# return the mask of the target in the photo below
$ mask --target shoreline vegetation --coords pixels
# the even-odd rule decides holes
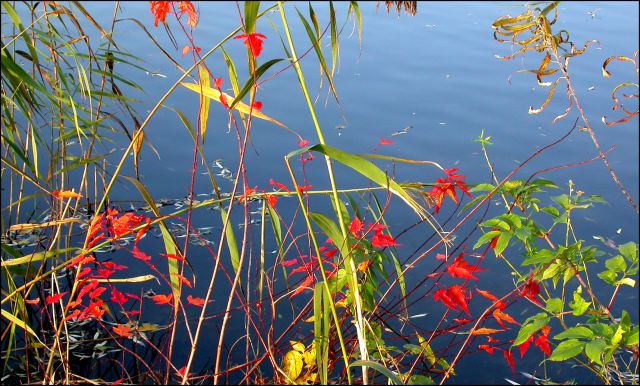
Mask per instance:
[[[208,17],[194,1],[148,1],[151,24],[128,16],[115,1],[110,23],[100,25],[82,2],[2,2],[2,252],[1,352],[3,384],[332,384],[455,384],[457,364],[485,356],[502,358],[505,367],[537,384],[589,382],[638,385],[638,308],[621,309],[620,298],[638,298],[638,240],[597,244],[573,225],[575,218],[606,199],[582,191],[572,182],[546,179],[551,172],[602,161],[611,180],[612,194],[624,195],[630,215],[637,220],[639,207],[625,187],[638,181],[621,181],[602,147],[573,86],[569,65],[599,42],[575,42],[555,23],[563,17],[556,1],[518,6],[492,24],[496,43],[512,53],[498,59],[535,58],[537,67],[520,70],[546,92],[544,102],[528,111],[536,115],[554,103],[566,104],[566,110],[552,121],[559,134],[503,176],[495,174],[490,150],[497,150],[484,130],[476,139],[491,179],[483,182],[437,160],[423,160],[384,155],[395,140],[382,137],[372,154],[355,154],[327,143],[301,62],[316,64],[331,101],[342,111],[343,101],[334,80],[343,33],[352,29],[361,43],[363,20],[358,2],[349,2],[346,14],[339,14],[330,1],[319,16],[311,3],[253,2],[226,3],[237,10],[238,26],[218,42],[198,41],[193,34]],[[175,114],[193,141],[186,198],[161,198],[140,178],[141,152],[159,153],[147,137],[152,118],[160,111]],[[130,75],[133,69],[155,75],[140,58],[120,47],[112,37],[123,22],[133,26],[180,74],[150,107],[136,99],[146,91]],[[253,126],[257,119],[280,128],[282,135],[296,140],[281,164],[290,178],[259,187],[247,178]],[[631,56],[602,57],[602,77],[625,73],[628,79],[611,87],[613,117],[601,117],[606,126],[622,125],[634,131],[638,121],[638,47]],[[260,85],[286,71],[295,74],[304,103],[314,135],[307,138],[269,113]],[[523,167],[581,131],[590,136],[596,156],[536,171],[522,178]],[[213,122],[229,129],[226,146],[237,146],[237,165],[225,164],[202,145],[214,138]],[[164,102],[177,90],[188,91],[197,101],[197,114],[190,116]],[[412,17],[419,11],[417,1],[388,1],[375,5],[398,17]],[[395,173],[405,167],[423,168],[432,181],[400,181]],[[485,259],[497,259],[509,274],[488,280]],[[414,224],[398,230],[386,220],[392,211],[404,214]],[[262,48],[265,40],[281,41],[280,57],[267,57]],[[424,234],[421,246],[403,246],[404,234],[418,231]],[[137,195],[126,202],[111,197],[124,186]],[[556,379],[557,369],[571,367],[578,378]],[[495,280],[514,283],[507,293],[491,286]],[[153,36],[165,32],[174,46],[164,47]],[[242,57],[232,57],[224,47],[246,47]],[[211,223],[196,226],[194,218],[205,211]],[[311,177],[309,166],[323,166],[323,178]],[[187,69],[176,62],[176,54],[193,60]],[[430,263],[417,284],[407,279]],[[536,367],[525,367],[524,357],[541,358]],[[198,174],[206,175],[209,185],[195,187]],[[97,31],[103,37],[98,44],[88,37]],[[304,41],[291,35],[294,22]],[[154,253],[149,243],[161,244],[162,252]],[[488,210],[492,202],[501,202],[500,210]],[[106,144],[122,146],[109,153]],[[270,25],[261,19],[269,12]]]

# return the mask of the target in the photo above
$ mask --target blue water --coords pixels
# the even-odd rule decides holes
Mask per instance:
[[[350,34],[354,21],[346,21],[340,44],[340,61],[334,78],[341,110],[332,98],[325,79],[322,90],[313,51],[301,62],[328,145],[354,153],[380,153],[411,159],[435,161],[446,168],[458,167],[470,184],[490,182],[488,169],[478,143],[473,141],[484,130],[494,144],[488,151],[499,179],[503,177],[535,151],[566,134],[577,116],[575,108],[565,119],[553,124],[553,118],[564,111],[567,101],[562,84],[548,108],[539,115],[528,115],[529,106],[539,107],[547,92],[536,83],[535,76],[517,70],[536,68],[542,57],[536,51],[507,62],[494,56],[510,54],[512,47],[494,41],[491,23],[501,15],[521,13],[521,5],[510,3],[456,2],[452,3],[419,3],[416,16],[390,14],[373,3],[361,3],[363,25],[361,46],[356,33]],[[608,158],[631,197],[638,203],[638,120],[607,128],[600,120],[602,115],[616,117],[609,94],[620,81],[638,81],[629,63],[612,63],[613,78],[602,78],[601,63],[611,55],[633,56],[638,47],[638,2],[572,2],[560,4],[559,28],[567,29],[578,46],[594,38],[601,42],[570,62],[570,71],[578,96],[603,149],[615,146]],[[555,181],[560,188],[555,194],[567,193],[567,181],[572,180],[577,190],[604,197],[608,203],[578,213],[573,224],[584,241],[598,245],[595,235],[620,243],[639,240],[637,216],[613,182],[602,162],[598,160],[581,166],[558,170],[541,176]],[[193,141],[172,110],[161,109],[146,130],[148,139],[160,154],[160,160],[145,146],[140,169],[141,178],[155,199],[185,197],[188,193],[193,154]],[[282,157],[296,148],[297,137],[268,122],[254,119],[246,162],[249,185],[267,189],[269,178],[291,185]],[[138,110],[143,116],[181,74],[167,61],[132,22],[118,22],[113,38],[121,47],[144,60],[144,67],[167,77],[151,76],[138,70],[128,74],[146,90]],[[318,142],[293,69],[289,69],[263,84],[255,99],[263,101],[263,112],[277,119],[313,143]],[[457,365],[454,383],[506,383],[505,378],[527,384],[522,374],[512,375],[501,354],[471,353]],[[238,12],[234,3],[199,3],[200,21],[193,37],[204,52],[238,26]],[[524,179],[537,170],[588,160],[598,155],[587,133],[576,130],[567,140],[536,158],[515,176]],[[233,172],[238,164],[235,133],[228,133],[226,113],[213,102],[204,149],[209,162],[218,159]],[[163,28],[154,28],[147,3],[122,3],[122,17],[138,18],[183,67],[190,67],[191,57],[180,57],[180,50],[186,43],[174,20],[170,21],[179,49],[172,48]],[[282,34],[279,13],[271,13],[259,20],[257,31],[267,35],[261,60],[284,57],[278,34]],[[480,274],[480,287],[499,294],[514,288],[506,267],[491,256],[482,264],[488,271]],[[431,182],[442,175],[436,168],[378,162],[379,166],[395,172],[397,180]],[[195,126],[198,104],[196,94],[180,88],[164,104],[182,111]],[[306,2],[285,5],[299,56],[310,44],[293,8],[297,6],[306,16]],[[385,219],[394,235],[418,220],[394,202]],[[206,290],[211,269],[211,258],[190,246],[197,273],[203,275],[194,292]],[[236,63],[242,83],[247,76],[244,45],[232,39],[224,47]],[[308,176],[315,189],[329,187],[324,165],[318,157],[308,165]],[[401,237],[400,260],[404,260],[423,240],[427,227]],[[427,313],[438,318],[445,309],[428,297],[421,301],[415,297],[409,314]],[[409,274],[407,288],[412,288],[437,266],[431,255]],[[215,53],[206,60],[212,73],[225,79],[223,88],[230,87],[221,53]],[[194,212],[194,225],[219,227],[219,214],[206,209]],[[364,180],[338,166],[338,185],[343,188],[367,186]],[[576,377],[584,382],[595,382],[583,373],[564,367],[547,375],[557,382]],[[101,24],[109,25],[112,4],[85,4]],[[514,350],[517,369],[531,372],[542,358],[538,351],[521,361]],[[227,280],[220,278],[214,311],[223,310],[228,296]],[[136,190],[123,183],[112,195],[112,199],[140,199]],[[211,193],[211,187],[202,167],[198,168],[195,193]],[[236,315],[229,334],[229,344],[245,330],[242,313]],[[626,305],[634,305],[633,322],[637,322],[638,288],[619,300]],[[322,27],[328,18],[328,3],[313,3]],[[283,310],[275,330],[283,331],[292,310]],[[202,341],[218,343],[213,322]],[[347,3],[336,3],[339,23],[345,21]],[[522,306],[514,316],[519,321],[536,310]],[[147,250],[161,249],[160,239],[145,239]],[[455,207],[448,201],[437,219],[444,220]],[[281,200],[283,214],[290,214],[294,200]],[[436,322],[416,318],[416,326],[427,328]],[[211,357],[203,351],[196,362],[204,366]],[[395,141],[394,145],[377,147],[381,137]],[[313,209],[330,213],[328,200]],[[265,74],[264,79],[286,65],[281,62]],[[464,228],[457,235],[461,241],[471,228]],[[472,312],[483,312],[482,306],[471,304]],[[220,180],[223,191],[231,186],[228,181]],[[470,251],[474,237],[465,242]],[[392,136],[408,126],[407,133]],[[637,99],[627,107],[637,109]],[[455,355],[457,345],[445,355]],[[280,28],[275,32],[268,20]],[[492,210],[504,209],[492,203]],[[253,228],[258,241],[259,227]],[[448,337],[438,343],[446,346]],[[475,345],[486,342],[477,338]]]

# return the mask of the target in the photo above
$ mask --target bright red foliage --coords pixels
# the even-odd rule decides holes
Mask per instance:
[[[471,315],[468,306],[466,299],[465,293],[465,289],[460,285],[455,285],[451,287],[446,289],[443,288],[438,290],[434,293],[434,301],[441,301],[444,305],[453,310],[459,308],[469,315]]]
[[[169,295],[156,295],[151,297],[151,298],[156,304],[160,305],[165,304],[169,304],[169,303],[171,300],[173,295],[171,294],[167,294]]]
[[[287,192],[290,192],[290,190],[284,185],[272,179],[270,179],[269,182],[270,184],[279,188]]]
[[[262,48],[263,39],[267,39],[265,35],[258,33],[254,32],[249,34],[244,34],[234,37],[234,39],[243,39],[243,43],[249,48],[252,56],[256,58],[261,54]]]
[[[536,297],[540,292],[540,288],[537,282],[533,281],[533,277],[530,277],[525,285],[522,289],[520,293],[521,296],[527,298],[531,300],[535,303],[541,305],[542,303]]]
[[[383,137],[381,137],[379,143],[381,145],[390,145],[395,144],[395,142],[388,140],[387,140]]]
[[[170,11],[170,3],[172,2],[166,1],[151,1],[151,12],[154,17],[154,26],[157,27],[159,22],[165,23],[166,16]]]
[[[453,263],[446,268],[447,272],[453,277],[456,277],[478,281],[477,277],[473,276],[472,272],[481,272],[485,270],[478,267],[469,265],[464,259],[464,252],[461,252],[456,258]]]
[[[196,26],[198,21],[198,16],[196,12],[193,4],[189,1],[178,1],[178,8],[181,15],[186,13],[188,18],[187,23],[192,28]]]
[[[510,350],[503,350],[503,354],[508,363],[512,370],[512,374],[515,375],[515,366],[513,357]]]
[[[133,337],[133,335],[129,326],[122,324],[118,324],[118,325],[113,327],[112,331],[121,337],[125,338],[129,338]]]
[[[45,299],[45,305],[50,305],[50,304],[58,302],[61,298],[69,292],[63,292],[65,293],[61,293],[52,295],[48,295]]]
[[[354,237],[358,238],[362,237],[362,232],[363,224],[359,218],[355,216],[354,217],[349,227],[349,231]]]
[[[195,306],[200,307],[204,306],[205,302],[205,299],[197,297],[193,297],[190,295],[188,295],[187,298],[188,303]]]
[[[447,175],[446,179],[438,178],[436,181],[430,193],[429,193],[435,202],[434,209],[437,214],[446,193],[457,205],[458,202],[455,191],[456,186],[459,189],[471,198],[473,198],[466,187],[464,180],[464,176],[454,173],[458,170],[457,168],[443,170]]]

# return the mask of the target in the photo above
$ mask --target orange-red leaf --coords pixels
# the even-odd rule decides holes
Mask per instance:
[[[502,329],[482,328],[481,328],[474,330],[472,333],[472,335],[488,335],[496,333],[506,331]]]
[[[51,193],[55,198],[59,199],[70,198],[80,198],[83,196],[79,194],[72,191],[65,191],[55,190]]]
[[[45,305],[50,305],[50,304],[58,302],[62,297],[68,293],[69,292],[63,292],[65,293],[61,293],[53,295],[48,295],[45,299]]]
[[[169,295],[156,295],[151,297],[151,298],[157,305],[166,304],[170,303],[171,300],[173,295],[171,294],[167,294]]]
[[[125,338],[129,338],[133,337],[133,335],[129,326],[122,324],[118,324],[118,325],[113,327],[112,331],[121,337]]]
[[[204,306],[205,303],[205,299],[197,297],[194,297],[190,295],[188,295],[187,298],[187,302],[192,305],[200,307]]]

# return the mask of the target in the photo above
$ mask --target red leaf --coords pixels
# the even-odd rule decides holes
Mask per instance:
[[[443,302],[444,305],[453,310],[457,309],[456,308],[456,305],[454,301],[450,298],[447,292],[447,291],[448,290],[443,288],[436,291],[433,296],[434,300],[435,301],[439,301]]]
[[[302,292],[303,290],[308,289],[309,289],[313,282],[313,276],[308,276],[292,294],[291,297],[295,296]]]
[[[183,47],[182,52],[181,51],[182,56],[184,56],[190,51],[191,47],[189,45],[185,45],[187,46]]]
[[[160,256],[162,256],[173,259],[181,261],[184,261],[185,259],[184,257],[176,254],[162,254],[161,252]]]
[[[379,143],[381,145],[390,145],[395,144],[395,142],[388,140],[387,140],[383,137],[381,137]]]
[[[288,267],[294,265],[298,263],[298,260],[296,259],[289,259],[291,260],[286,260],[281,263],[282,266]]]
[[[147,262],[151,260],[151,256],[148,255],[138,249],[137,246],[134,246],[131,252],[134,258],[140,259],[141,260]]]
[[[261,54],[262,48],[263,39],[267,39],[265,35],[258,33],[254,32],[249,34],[244,34],[234,37],[234,39],[243,39],[243,43],[249,48],[252,56],[256,58]]]
[[[187,298],[188,303],[192,305],[200,307],[204,306],[205,302],[205,299],[197,297],[193,297],[190,295],[188,295]]]
[[[480,290],[476,288],[476,290],[478,293],[486,298],[491,300],[495,302],[499,301],[499,299],[493,295],[488,292],[489,291]]]
[[[63,292],[65,293],[61,293],[53,295],[48,295],[45,299],[45,305],[50,305],[50,304],[58,302],[61,298],[69,292]]]
[[[503,328],[508,328],[501,322],[504,321],[513,324],[518,325],[520,324],[516,321],[509,315],[501,311],[502,310],[498,308],[493,311],[493,316],[496,320]]]
[[[303,147],[307,147],[305,146],[309,145],[310,141],[303,139],[297,142],[298,146]]]
[[[361,231],[363,227],[363,224],[360,219],[356,216],[355,215],[349,227],[349,231],[354,237],[359,238],[362,236]]]
[[[464,289],[461,285],[455,285],[447,289],[447,295],[451,298],[452,302],[458,306],[462,310],[469,315],[471,315],[467,304]]]
[[[251,108],[258,111],[259,113],[262,109],[262,105],[263,106],[262,102],[258,101],[255,101],[251,106]]]
[[[112,331],[121,337],[128,338],[134,337],[129,326],[122,324],[118,324],[118,325],[113,327]]]
[[[533,342],[533,335],[532,335],[524,342],[518,346],[520,353],[522,359],[528,350],[530,343]]]
[[[278,198],[278,197],[274,195],[269,194],[265,194],[264,197],[268,204],[270,208],[274,209],[277,202]]]
[[[25,299],[25,301],[24,299],[25,303],[32,305],[36,305],[40,302],[40,298],[36,298],[31,300]]]
[[[513,357],[510,351],[504,350],[503,349],[503,354],[508,363],[512,370],[512,374],[515,375],[515,366]]]
[[[120,305],[121,306],[128,301],[128,298],[121,292],[115,288],[111,288],[111,301]]]
[[[151,1],[151,12],[154,17],[154,26],[157,27],[159,21],[165,23],[166,16],[170,11],[170,2],[166,1]]]
[[[269,182],[270,184],[279,188],[287,192],[290,192],[290,190],[284,185],[272,179],[270,179]]]
[[[100,297],[106,290],[106,288],[104,287],[99,287],[89,293],[89,298],[92,299],[100,298]]]
[[[400,244],[395,241],[395,239],[387,234],[382,233],[382,231],[376,231],[374,236],[371,241],[373,247],[376,248],[381,248],[389,246],[399,246]]]
[[[550,347],[548,341],[548,339],[546,335],[540,335],[534,340],[534,345],[540,349],[546,356],[549,356],[551,353]]]
[[[156,295],[151,297],[151,298],[156,304],[160,305],[165,304],[169,304],[169,303],[171,300],[173,295],[171,294],[167,294],[169,295]]]
[[[304,194],[313,187],[311,184],[307,184],[299,186],[298,187],[297,189],[300,194]]]
[[[472,272],[479,272],[486,271],[476,266],[472,266],[467,263],[464,259],[464,253],[460,253],[456,258],[453,263],[446,268],[447,272],[453,277],[463,278],[477,281],[479,279],[477,277],[473,276]]]
[[[187,13],[188,18],[187,23],[192,28],[196,26],[198,21],[198,16],[196,12],[193,4],[189,1],[178,1],[178,7],[180,14]]]
[[[221,78],[214,78],[214,88],[220,89],[223,83],[223,79]]]
[[[542,303],[536,297],[540,292],[540,288],[537,282],[533,281],[533,276],[531,276],[525,285],[521,290],[520,295],[527,298],[531,300],[535,303],[541,305]]]
[[[495,348],[491,346],[484,344],[480,345],[479,344],[478,348],[483,350],[490,354],[491,355],[493,355],[494,351]]]
[[[436,254],[436,259],[442,261],[447,261],[447,255],[443,254]]]
[[[181,282],[187,286],[187,287],[192,288],[192,284],[190,283],[188,279],[186,279],[183,275],[177,274],[172,274],[172,276],[174,276],[178,278]]]

